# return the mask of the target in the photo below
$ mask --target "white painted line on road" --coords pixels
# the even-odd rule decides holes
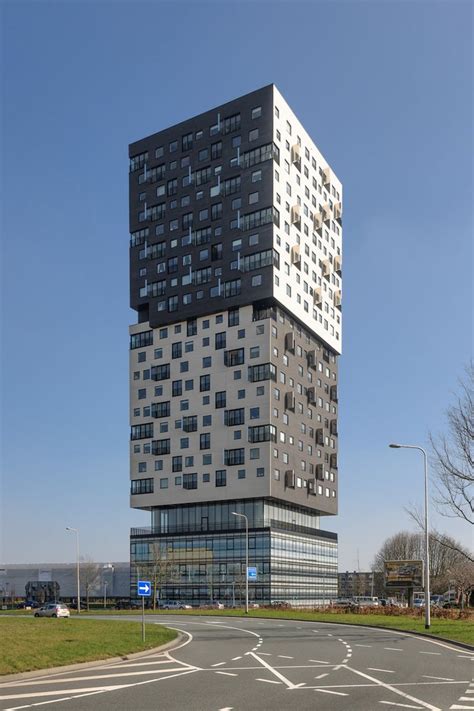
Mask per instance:
[[[321,674],[315,677],[315,679],[320,679],[325,677],[329,675],[329,673],[325,673]]]
[[[406,704],[399,703],[388,701],[379,701],[379,703],[398,707],[401,707],[413,709],[422,709],[422,707],[421,706],[417,706]]]
[[[472,702],[473,701],[472,697],[468,697],[462,696],[458,699],[461,701],[468,701]]]
[[[359,647],[372,648],[372,645],[359,644],[355,644],[355,646]]]
[[[450,678],[439,677],[435,676],[425,675],[421,675],[425,678],[433,679],[437,680],[446,681],[454,681],[454,679]]]
[[[279,672],[264,660],[257,655],[252,652],[250,654],[266,668],[278,678],[286,684],[289,689],[295,688],[295,685]]]
[[[124,668],[143,666],[147,666],[162,664],[169,664],[173,661],[175,664],[176,660],[171,660],[168,658],[163,660],[155,661],[142,662],[126,663],[120,663],[108,665],[105,669]]]
[[[58,696],[65,694],[63,693],[74,694],[101,691],[110,691],[124,688],[128,685],[117,685],[113,686],[94,687],[86,688],[70,689],[65,692],[65,689],[45,692],[39,692],[19,694],[1,695],[0,700],[20,699],[24,698]]]
[[[270,653],[265,653],[260,651],[259,654],[263,656],[272,656],[272,654]]]
[[[403,650],[399,648],[389,648],[387,647],[383,649],[387,650],[392,651],[402,652]]]
[[[258,681],[269,683],[277,684],[281,684],[282,682],[274,680],[271,680],[260,678],[255,679]]]
[[[131,672],[94,675],[77,677],[63,678],[59,680],[56,678],[37,680],[31,680],[16,682],[12,685],[6,684],[1,686],[12,686],[19,687],[32,686],[61,683],[74,683],[80,681],[101,680],[111,678],[118,678],[145,675],[158,674],[181,671],[186,671],[188,667],[177,667],[173,668],[164,668]],[[68,691],[67,693],[72,693]]]
[[[294,658],[293,656],[283,655],[276,655],[280,658],[288,659],[292,659]]]
[[[377,668],[366,668],[369,670],[381,672],[392,673],[396,673],[392,670],[389,670]]]
[[[429,709],[431,711],[442,711],[439,708],[410,695],[388,684],[366,674],[353,668],[346,666],[345,668],[352,672],[369,680],[375,682],[386,689],[391,691],[405,698],[410,701],[421,704],[425,708]]]
[[[441,656],[441,653],[433,652],[425,652],[421,651],[420,654],[431,655],[436,655]]]
[[[465,656],[467,655],[458,654],[457,656],[460,658],[468,659],[470,660],[474,660],[474,657],[471,655]]]
[[[221,671],[217,671],[214,673],[223,675],[234,676],[232,677],[239,676],[235,673]]]
[[[328,664],[328,662],[323,660],[321,660],[309,659],[308,661],[316,663]]]
[[[236,661],[241,659],[242,657],[243,656],[238,656],[234,658],[232,658],[232,661]]]
[[[227,662],[219,662],[221,663],[216,663],[211,665],[212,667],[216,667],[224,665]]]
[[[219,709],[219,711],[233,711],[233,707],[224,707],[226,708]]]
[[[344,692],[338,692],[325,689],[321,689],[317,688],[314,690],[323,693],[325,693],[342,696],[348,696],[348,694]]]
[[[450,707],[450,710],[463,710],[470,709],[470,710],[474,709],[474,706],[470,706],[454,704]]]

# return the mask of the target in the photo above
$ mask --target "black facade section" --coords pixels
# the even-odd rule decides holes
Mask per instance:
[[[273,208],[273,159],[278,160],[278,151],[273,145],[273,89],[270,85],[130,145],[130,304],[138,313],[138,322],[149,321],[151,328],[206,314],[210,311],[242,305],[249,302],[250,292],[260,299],[271,297],[273,289],[273,270],[271,258],[261,260],[258,272],[261,276],[261,284],[255,288],[255,261],[251,256],[273,248],[273,223],[279,220],[278,212]]]

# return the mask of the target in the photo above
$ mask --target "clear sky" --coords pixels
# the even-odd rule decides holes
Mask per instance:
[[[3,172],[3,470],[1,563],[74,561],[74,541],[64,526],[80,528],[82,553],[100,561],[128,559],[129,526],[149,524],[148,514],[128,509],[128,326],[135,318],[128,305],[128,143],[271,82],[275,82],[344,184],[344,353],[340,363],[340,516],[323,520],[322,527],[339,532],[341,570],[367,567],[384,538],[411,525],[403,506],[423,501],[422,461],[416,452],[388,450],[389,441],[426,444],[429,430],[439,431],[472,344],[472,2],[367,1],[293,2],[28,2],[4,0],[2,4],[3,85],[2,164]],[[470,533],[452,519],[438,519],[439,527],[468,545]]]

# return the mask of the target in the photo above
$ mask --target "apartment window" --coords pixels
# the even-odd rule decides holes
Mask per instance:
[[[155,418],[170,417],[170,401],[164,401],[166,402],[153,403],[151,407],[151,415]]]
[[[211,447],[211,434],[209,433],[204,433],[200,434],[200,450],[204,450],[212,448]]]
[[[224,462],[227,466],[231,466],[245,463],[245,448],[239,448],[237,449],[232,449],[224,450]]]
[[[258,139],[259,135],[259,130],[257,127],[256,129],[252,129],[249,133],[249,141],[252,142]]]
[[[146,479],[139,479],[131,481],[131,495],[154,493],[154,482],[153,478],[148,478]]]
[[[258,407],[253,407],[255,408],[250,408],[250,419],[259,419],[260,417],[260,408]]]
[[[182,424],[183,431],[188,432],[192,432],[197,431],[198,427],[197,416],[186,416],[188,417],[183,417]]]
[[[234,426],[241,425],[245,423],[245,412],[244,408],[237,408],[239,409],[226,410],[224,413],[224,424],[227,426]]]
[[[249,366],[248,371],[248,378],[250,382],[257,382],[267,380],[271,380],[276,381],[276,367],[272,363],[260,364],[262,365]]]
[[[160,489],[167,489],[168,487],[168,478],[160,478]]]
[[[256,471],[256,476],[259,477],[264,477],[264,468],[262,467],[258,467]]]
[[[187,336],[193,336],[197,334],[197,319],[191,319],[187,321]]]
[[[249,194],[249,204],[253,204],[257,203],[259,199],[259,195],[258,191]]]
[[[222,154],[222,141],[220,141],[215,143],[211,144],[211,159],[216,159],[221,158]]]
[[[259,106],[254,108],[253,108],[251,112],[251,118],[254,119],[260,118],[262,114],[262,110],[261,106]]]
[[[244,362],[244,347],[239,349],[230,350],[224,352],[224,363],[227,367],[231,367],[245,363]]]
[[[212,363],[212,358],[211,356],[207,356],[202,359],[202,367],[205,368],[211,367]]]
[[[182,470],[182,456],[174,456],[172,459],[172,471],[175,472],[181,472]]]
[[[237,308],[233,309],[229,309],[228,314],[228,327],[240,325],[239,324],[239,310],[240,309]]]
[[[203,375],[201,376],[200,377],[200,392],[209,391],[211,386],[211,376],[209,375]]]
[[[211,219],[214,220],[221,219],[222,217],[222,203],[216,203],[212,205],[211,206]]]
[[[172,395],[173,397],[182,395],[182,380],[172,381]]]
[[[151,379],[155,381],[160,381],[165,380],[170,378],[170,364],[163,364],[165,365],[152,366],[151,371]]]
[[[191,150],[193,146],[193,134],[192,132],[182,136],[182,150],[185,151]]]
[[[226,347],[226,332],[215,333],[215,349],[222,349]]]
[[[216,487],[219,487],[226,486],[226,470],[217,470],[215,473],[215,483]]]
[[[218,408],[222,408],[226,407],[226,391],[220,391],[215,393],[215,407]]]
[[[248,442],[262,442],[271,441],[276,442],[276,427],[272,425],[261,425],[263,426],[248,427]]]
[[[160,440],[154,440],[152,443],[152,454],[156,456],[166,455],[170,453],[170,439],[164,439]]]
[[[183,488],[186,489],[197,489],[198,487],[197,477],[197,473],[184,473],[183,476]]]
[[[136,425],[131,427],[131,440],[135,440],[153,437],[153,423],[148,424]]]

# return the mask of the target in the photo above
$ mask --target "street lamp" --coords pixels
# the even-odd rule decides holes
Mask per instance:
[[[425,629],[430,629],[430,591],[429,548],[429,531],[428,496],[428,468],[426,451],[421,447],[416,445],[396,444],[391,443],[388,447],[397,449],[402,448],[418,450],[422,452],[424,460],[424,476],[425,520],[425,576]]]
[[[104,608],[106,608],[107,596],[107,590],[108,582],[105,578],[105,572],[103,571],[111,570],[111,592],[108,594],[113,596],[113,582],[114,568],[113,564],[109,563],[102,566],[102,576],[104,591]]]
[[[80,614],[80,569],[79,546],[79,530],[75,528],[70,527],[66,527],[66,531],[72,532],[76,534],[76,567],[77,589],[77,614]]]
[[[249,538],[248,527],[249,525],[248,518],[245,514],[234,512],[232,512],[232,516],[233,515],[241,517],[245,519],[246,531],[246,560],[245,573],[246,581],[245,579],[246,587],[246,600],[245,613],[248,614],[249,608],[249,597],[248,576],[249,554]]]

